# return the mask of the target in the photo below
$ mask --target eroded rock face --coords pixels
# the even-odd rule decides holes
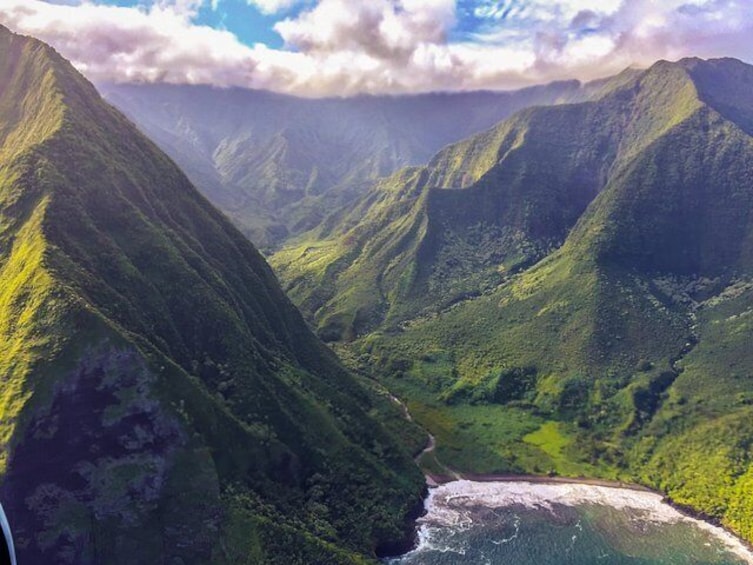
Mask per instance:
[[[168,562],[183,555],[210,560],[220,521],[218,481],[208,454],[192,449],[181,417],[158,399],[154,389],[157,379],[138,352],[105,344],[82,355],[76,368],[58,382],[50,400],[33,415],[26,432],[13,451],[2,492],[19,551],[26,563],[126,563],[136,555],[153,558],[153,563]]]

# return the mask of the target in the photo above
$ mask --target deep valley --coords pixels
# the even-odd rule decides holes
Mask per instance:
[[[727,563],[737,546],[704,523],[721,526],[744,543],[753,544],[753,66],[734,58],[664,60],[594,81],[557,81],[516,90],[313,97],[195,84],[90,81],[52,47],[0,25],[0,500],[10,521],[19,563],[367,564],[418,547],[427,551],[427,526],[455,509],[452,490],[480,492],[468,505],[480,530],[461,539],[470,558],[539,555],[531,547],[503,546],[519,535],[553,540],[549,562],[590,563],[609,555],[624,563],[688,562],[683,550],[709,562]],[[652,489],[623,507],[601,491],[616,482]],[[415,529],[431,484],[498,475],[508,485],[453,482],[432,491],[419,540]],[[661,504],[661,497],[706,522],[698,524]],[[582,553],[560,560],[584,529]],[[434,530],[452,548],[456,531]],[[420,550],[401,562],[422,562]],[[513,498],[487,502],[503,490]],[[646,553],[630,552],[648,539]]]

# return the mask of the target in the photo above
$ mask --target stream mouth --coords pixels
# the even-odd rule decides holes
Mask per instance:
[[[496,564],[515,563],[519,565],[578,564],[753,564],[753,555],[741,541],[723,529],[685,515],[664,502],[660,494],[643,490],[577,483],[550,483],[519,481],[485,482],[459,480],[446,483],[430,490],[426,503],[426,514],[419,519],[418,546],[409,553],[385,561],[393,565]]]

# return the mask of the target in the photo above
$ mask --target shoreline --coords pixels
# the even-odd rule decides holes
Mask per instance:
[[[537,484],[574,484],[631,490],[641,492],[647,492],[660,495],[666,499],[666,495],[661,492],[639,484],[613,480],[582,477],[567,477],[556,475],[508,474],[487,474],[457,473],[457,477],[425,473],[429,488],[435,488],[432,484],[437,486],[460,480],[466,480],[474,482],[527,482]]]
[[[545,485],[569,484],[611,488],[653,494],[661,497],[661,502],[667,505],[684,517],[704,524],[708,527],[717,528],[721,530],[736,541],[751,555],[747,559],[753,564],[753,543],[743,538],[733,531],[724,526],[721,521],[691,507],[674,502],[666,493],[639,484],[613,480],[582,477],[569,477],[542,475],[518,474],[485,474],[459,473],[453,471],[454,476],[424,473],[427,481],[427,486],[429,491],[450,483],[461,481],[467,481],[477,483],[525,483]],[[417,541],[420,526],[417,519],[414,523],[414,536]],[[428,490],[424,501],[428,500]],[[415,544],[409,551],[416,549]]]
[[[753,564],[753,540],[749,541],[723,525],[719,519],[686,505],[675,503],[667,493],[640,484],[614,480],[583,477],[565,477],[556,475],[508,474],[487,474],[461,473],[442,464],[435,458],[437,462],[450,474],[446,475],[426,472],[422,467],[420,461],[425,455],[435,452],[437,446],[435,436],[427,431],[427,443],[421,451],[414,455],[414,461],[424,474],[427,488],[424,495],[424,509],[413,521],[412,546],[400,554],[408,553],[417,547],[419,526],[418,520],[427,513],[425,505],[431,490],[448,483],[464,480],[481,483],[506,482],[525,482],[533,484],[569,484],[621,489],[653,494],[661,497],[661,501],[686,518],[698,521],[708,527],[717,528],[738,542],[750,555],[749,559]],[[402,408],[406,419],[413,420],[405,404],[391,393],[389,398]]]

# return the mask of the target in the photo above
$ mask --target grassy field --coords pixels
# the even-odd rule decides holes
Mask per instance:
[[[582,476],[606,478],[617,478],[619,474],[616,469],[602,463],[592,464],[578,446],[577,432],[572,425],[548,419],[527,408],[515,406],[491,405],[447,404],[438,395],[410,378],[392,379],[384,381],[392,392],[404,400],[415,422],[435,436],[437,446],[435,451],[424,456],[420,461],[423,468],[430,472],[447,475],[447,468],[463,473],[481,474],[531,473],[536,474],[554,474],[573,477]]]

